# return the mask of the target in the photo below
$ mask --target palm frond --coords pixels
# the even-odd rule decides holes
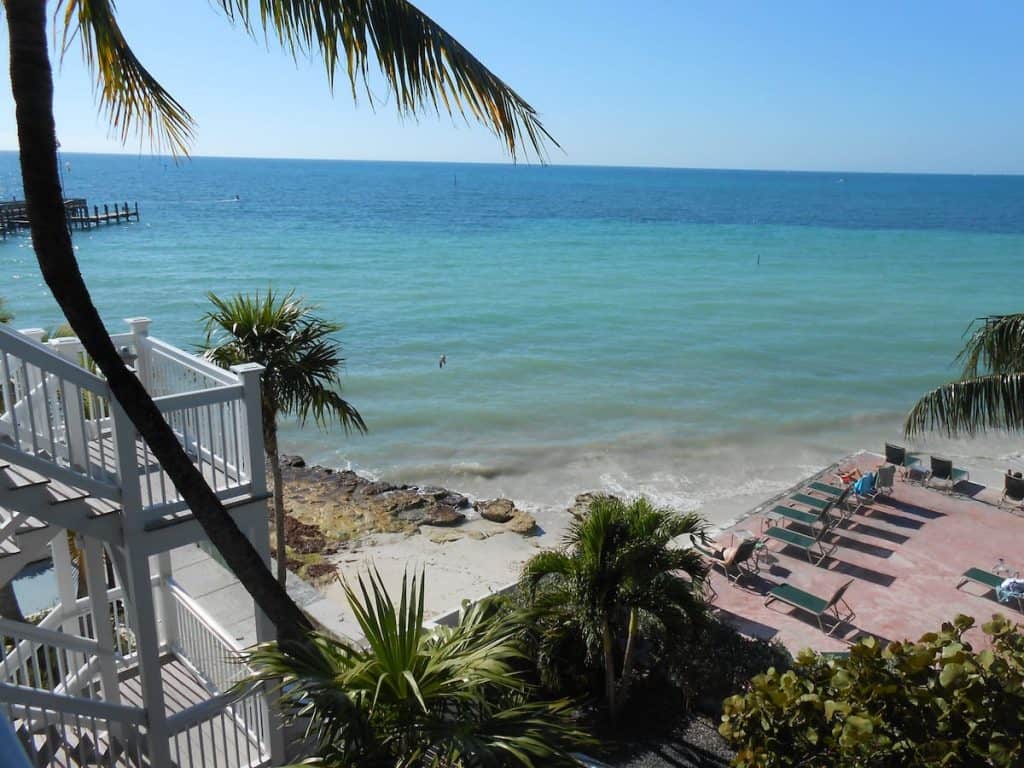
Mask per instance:
[[[344,363],[340,344],[332,336],[344,327],[315,315],[316,307],[295,296],[294,290],[281,295],[269,287],[266,293],[240,294],[226,298],[209,293],[208,298],[214,307],[204,315],[205,344],[201,347],[202,353],[215,364],[225,367],[243,362],[256,362],[266,367],[261,382],[265,407],[264,419],[275,419],[279,413],[293,414],[302,425],[310,418],[323,429],[336,420],[346,431],[367,432],[367,426],[356,408],[342,398],[340,371]]]
[[[515,639],[523,618],[516,613],[499,611],[497,604],[486,600],[468,609],[457,626],[423,630],[423,575],[405,576],[397,602],[389,594],[375,569],[364,579],[361,575],[355,585],[345,584],[346,596],[365,637],[365,648],[338,643],[322,635],[314,635],[311,649],[262,645],[246,656],[259,681],[279,681],[282,708],[294,718],[309,718],[308,734],[325,764],[354,765],[568,765],[567,750],[588,741],[574,726],[570,701],[532,701],[533,691],[512,665],[523,657]]]
[[[414,115],[427,108],[473,119],[489,127],[502,141],[513,159],[528,146],[543,160],[546,142],[559,146],[543,126],[534,108],[425,13],[406,0],[321,0],[317,2],[295,2],[291,0],[220,0],[220,5],[231,20],[238,20],[251,34],[259,28],[265,36],[273,38],[294,56],[316,55],[322,59],[332,89],[338,68],[345,66],[354,99],[362,82],[369,101],[374,102],[367,83],[371,54],[394,95],[399,114]]]
[[[969,340],[956,359],[963,364],[962,379],[973,379],[988,374],[1006,374],[1024,372],[1024,313],[984,317],[971,325],[968,330],[974,329]]]
[[[62,58],[75,38],[79,39],[86,64],[97,82],[100,104],[113,130],[119,133],[123,144],[134,131],[149,137],[154,147],[159,148],[166,146],[173,154],[186,153],[194,135],[195,123],[188,111],[174,99],[142,64],[128,44],[117,22],[113,0],[59,0],[57,12],[63,7]]]
[[[927,430],[940,430],[953,437],[962,433],[972,436],[987,429],[1024,430],[1024,372],[984,376],[944,384],[923,396],[905,418],[904,433],[910,437]]]

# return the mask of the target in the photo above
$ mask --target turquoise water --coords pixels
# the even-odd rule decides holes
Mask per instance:
[[[503,493],[535,506],[557,505],[590,488],[647,493],[664,502],[718,516],[776,490],[845,453],[898,437],[902,416],[921,392],[956,374],[952,362],[968,322],[979,315],[1021,310],[1018,274],[1024,249],[1024,178],[733,172],[555,167],[200,159],[178,166],[158,158],[69,155],[64,158],[66,193],[96,201],[139,200],[143,222],[74,235],[82,269],[103,315],[114,329],[123,317],[145,314],[153,319],[153,334],[186,347],[199,341],[205,294],[290,286],[321,306],[323,315],[345,322],[345,395],[359,408],[372,430],[366,437],[285,428],[287,447],[312,459],[402,481],[442,483],[482,495]],[[21,327],[53,325],[60,319],[24,238],[0,244],[1,288]],[[992,473],[1020,463],[1016,441],[998,437],[979,442],[926,444]],[[0,197],[19,194],[16,156],[0,153]]]

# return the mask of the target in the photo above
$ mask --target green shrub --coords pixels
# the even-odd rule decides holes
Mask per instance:
[[[998,615],[982,627],[992,646],[976,653],[962,635],[975,624],[971,617],[959,616],[936,633],[925,634],[918,642],[896,642],[885,647],[870,637],[854,645],[847,659],[828,659],[809,651],[801,653],[790,671],[771,670],[754,678],[750,692],[730,697],[725,703],[720,732],[736,749],[735,767],[826,766],[844,768],[872,766],[947,766],[951,768],[986,766],[1008,767],[1024,765],[1024,634],[1006,618]]]
[[[781,673],[792,665],[792,657],[782,643],[744,637],[728,624],[715,618],[693,638],[685,638],[674,647],[666,650],[665,659],[671,670],[671,675],[682,694],[685,707],[689,710],[697,710],[707,714],[717,715],[721,713],[723,699],[731,695],[743,692],[755,676],[773,668]]]

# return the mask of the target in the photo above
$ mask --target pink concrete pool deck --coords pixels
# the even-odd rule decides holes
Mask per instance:
[[[741,579],[740,586],[730,585],[717,569],[710,578],[717,593],[714,603],[721,616],[747,635],[781,641],[792,653],[808,647],[818,651],[844,651],[858,638],[870,634],[886,641],[916,639],[960,613],[975,617],[979,626],[998,611],[1019,622],[1024,619],[1014,606],[998,603],[992,591],[972,582],[957,590],[961,574],[973,566],[990,572],[1000,557],[1012,571],[1024,571],[1024,517],[997,506],[1001,491],[967,483],[957,486],[958,496],[897,478],[892,496],[882,496],[833,530],[827,540],[840,546],[817,566],[810,564],[804,552],[769,539],[757,574]],[[838,625],[830,638],[820,630],[813,616],[776,601],[765,607],[764,601],[771,587],[784,582],[826,599],[849,578],[854,578],[845,598],[857,615],[851,622]],[[784,498],[767,504],[715,537],[725,547],[741,535],[761,535],[765,516],[759,512],[777,504],[790,505]],[[856,467],[865,472],[879,467],[884,457],[861,452],[839,463],[843,468]],[[984,636],[975,628],[967,637],[977,646]],[[824,474],[820,481],[836,484],[835,475]],[[807,532],[806,528],[792,523],[794,531]],[[826,630],[832,629],[834,622],[825,621]]]

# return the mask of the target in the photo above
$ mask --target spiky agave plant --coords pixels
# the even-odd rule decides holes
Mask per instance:
[[[521,619],[516,613],[498,610],[489,600],[470,607],[456,626],[424,630],[424,585],[422,576],[404,577],[398,606],[394,603],[375,569],[366,580],[359,576],[358,591],[346,583],[344,589],[366,643],[345,643],[318,632],[307,646],[264,644],[246,656],[258,679],[280,684],[282,713],[291,718],[308,718],[307,735],[315,745],[317,763],[329,766],[448,766],[462,768],[575,764],[567,751],[590,740],[573,725],[570,701],[534,701],[535,691],[516,670],[523,655],[515,640]]]

